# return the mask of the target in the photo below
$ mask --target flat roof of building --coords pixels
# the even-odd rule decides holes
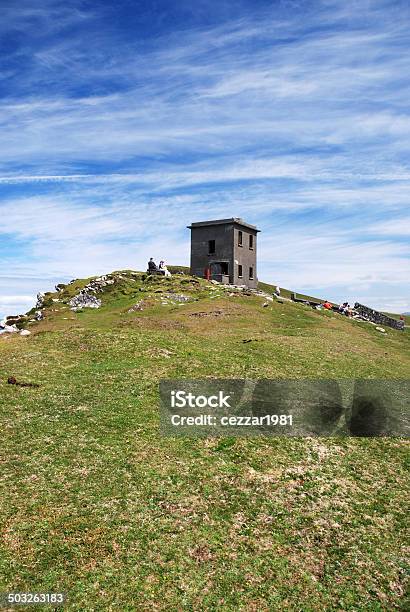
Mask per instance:
[[[210,220],[208,221],[194,222],[187,228],[191,229],[204,226],[220,225],[229,224],[234,224],[242,226],[253,230],[259,232],[260,230],[255,226],[246,222],[240,218],[228,218],[226,219]]]

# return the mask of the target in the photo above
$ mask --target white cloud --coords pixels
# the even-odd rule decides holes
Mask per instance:
[[[367,232],[380,235],[410,237],[410,216],[406,217],[402,217],[391,219],[387,219],[383,221],[374,224],[370,224],[366,229]]]
[[[15,304],[16,302],[28,304],[32,302],[34,298],[34,296],[19,295],[15,296],[2,295],[1,297],[0,295],[0,305],[4,305]]]
[[[16,7],[8,2],[6,16],[12,31],[24,31],[31,42],[19,51],[30,56],[30,70],[19,73],[11,93],[0,105],[0,177],[1,239],[12,241],[16,253],[3,255],[4,263],[21,285],[15,288],[0,281],[0,291],[6,295],[22,295],[58,281],[124,267],[144,267],[149,255],[163,257],[173,263],[187,263],[189,234],[183,227],[193,220],[241,215],[262,226],[260,276],[310,293],[347,292],[383,305],[394,287],[396,304],[407,299],[404,286],[408,277],[408,251],[403,238],[408,235],[410,119],[408,109],[410,65],[407,20],[410,8],[403,3],[400,18],[384,0],[368,3],[328,0],[306,5],[283,3],[243,13],[214,27],[183,29],[141,45],[137,40],[124,43],[99,27],[105,12],[73,1],[67,6],[56,0],[42,0],[38,7],[24,0]],[[26,280],[35,269],[38,280]]]

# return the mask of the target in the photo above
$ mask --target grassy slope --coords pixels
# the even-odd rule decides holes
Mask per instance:
[[[147,282],[128,276],[114,285],[103,297],[102,309],[73,313],[62,303],[52,303],[43,322],[32,325],[32,337],[0,337],[0,348],[3,485],[0,522],[4,527],[3,553],[0,558],[1,590],[66,591],[71,610],[215,610],[387,610],[403,608],[403,585],[407,442],[396,439],[229,439],[205,440],[162,438],[158,435],[157,382],[164,377],[318,377],[405,378],[409,370],[409,331],[379,334],[372,325],[356,323],[333,313],[317,312],[301,305],[275,302],[265,309],[259,297],[232,297],[201,280],[194,284],[188,276]],[[198,299],[182,306],[161,304],[159,292],[168,286]],[[40,389],[18,388],[3,383],[8,375],[40,383]],[[130,306],[143,297],[148,307],[141,312],[127,313]],[[67,298],[85,282],[68,287]],[[243,338],[258,340],[244,345]]]

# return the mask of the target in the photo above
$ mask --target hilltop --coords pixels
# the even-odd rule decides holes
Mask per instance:
[[[98,278],[78,279],[51,292],[18,325],[32,331],[28,337],[7,333],[0,337],[2,457],[3,486],[0,519],[5,531],[2,560],[3,589],[67,592],[67,609],[246,610],[302,609],[307,610],[344,609],[392,610],[402,605],[406,482],[406,441],[398,439],[323,438],[193,439],[162,438],[158,430],[158,381],[163,378],[406,378],[410,367],[409,330],[378,332],[375,326],[285,300],[267,300],[265,295],[232,289],[184,274],[164,278],[124,269]],[[71,309],[70,303],[85,287],[93,288],[99,307]],[[40,386],[23,388],[6,382],[8,377]]]
[[[91,331],[97,334],[104,332],[108,343],[110,337],[129,334],[129,341],[138,333],[138,343],[149,342],[159,336],[161,346],[172,345],[179,373],[185,376],[192,364],[184,364],[178,356],[178,345],[190,344],[191,352],[201,364],[196,374],[205,376],[213,374],[206,359],[202,362],[201,357],[209,352],[214,360],[223,360],[224,365],[220,367],[225,376],[306,377],[405,377],[409,363],[408,359],[409,333],[387,329],[383,336],[371,325],[349,319],[332,312],[317,311],[305,305],[289,302],[290,291],[282,290],[282,300],[271,300],[273,286],[260,282],[258,292],[226,286],[188,275],[183,268],[173,267],[180,272],[171,277],[153,276],[129,270],[119,271],[100,277],[74,280],[66,285],[58,285],[56,292],[48,292],[41,298],[38,305],[17,321],[18,327],[30,330],[34,336],[64,333],[64,337],[76,337]],[[82,292],[94,296],[98,308],[81,308],[81,302],[70,302]],[[124,351],[129,344],[124,336]],[[241,346],[244,340],[250,340],[247,346]],[[41,321],[35,320],[40,311]]]

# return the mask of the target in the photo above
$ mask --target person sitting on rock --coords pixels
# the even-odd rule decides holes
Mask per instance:
[[[171,276],[171,274],[168,269],[164,261],[162,259],[159,264],[158,270],[159,270],[166,276]]]
[[[157,266],[154,261],[152,257],[149,259],[148,266],[148,272],[153,272],[157,271]]]
[[[346,302],[346,305],[343,311],[343,315],[344,314],[347,316],[351,316],[352,312],[352,310],[349,303]]]
[[[332,309],[332,305],[327,299],[323,304],[323,308],[328,309],[326,310],[330,310]]]

